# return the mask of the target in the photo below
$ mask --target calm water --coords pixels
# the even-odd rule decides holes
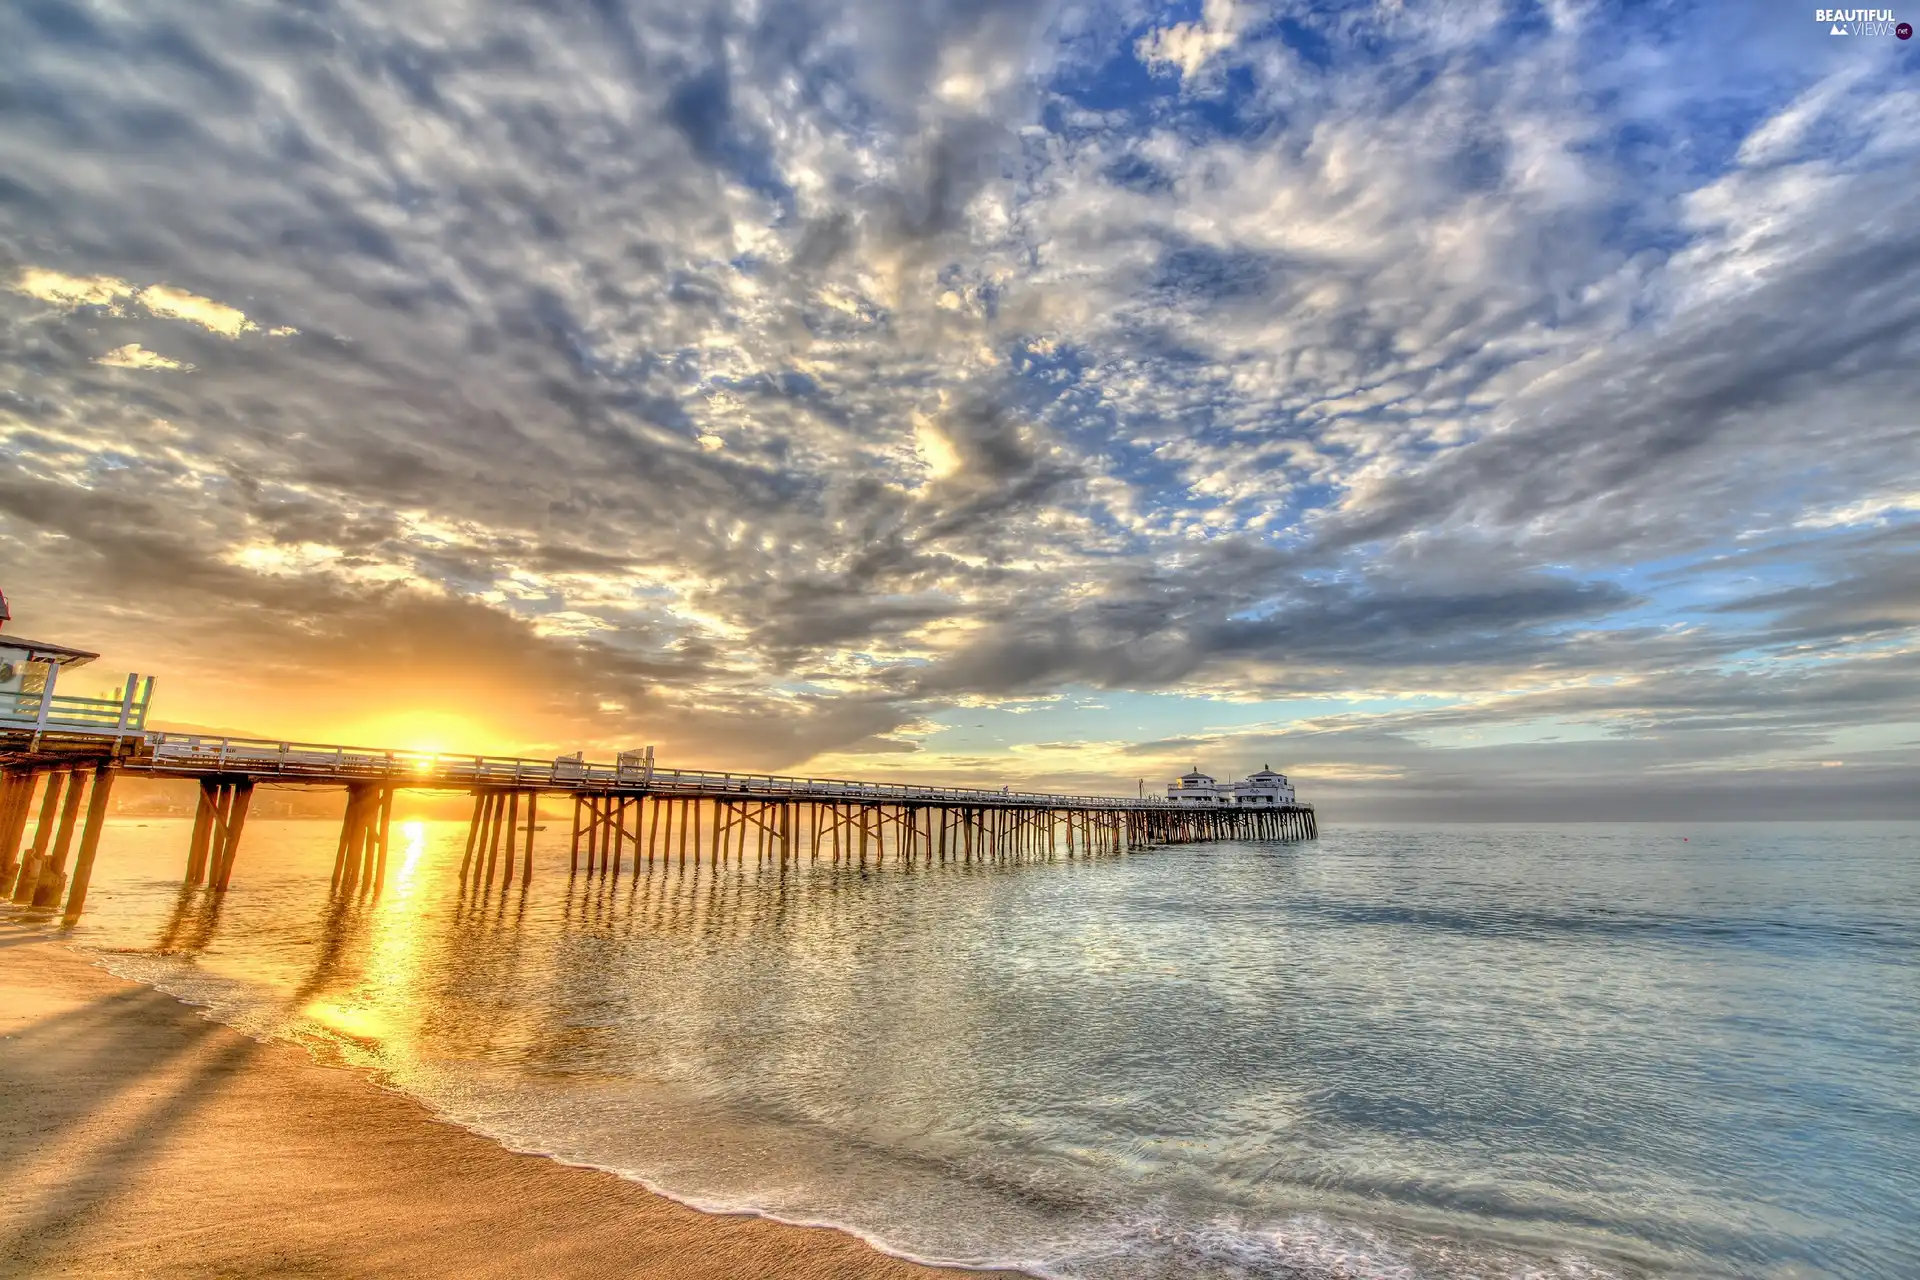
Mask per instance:
[[[911,1256],[1019,1266],[1058,1277],[1920,1277],[1920,828],[1914,825],[1332,829],[1317,844],[1192,846],[1093,861],[855,871],[699,868],[569,881],[561,848],[542,851],[532,891],[465,905],[454,887],[464,828],[413,822],[395,831],[402,865],[378,904],[327,903],[330,824],[255,821],[226,902],[177,891],[185,823],[117,824],[77,938],[110,962],[253,1033],[298,1037],[328,1059],[369,1066],[450,1117],[516,1146],[620,1171],[695,1204],[840,1224]]]

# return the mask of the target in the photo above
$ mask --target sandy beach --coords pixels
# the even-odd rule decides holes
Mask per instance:
[[[15,934],[0,940],[0,1266],[3,1276],[174,1277],[584,1276],[900,1278],[957,1274],[895,1260],[842,1233],[694,1211],[615,1176],[504,1150],[350,1071],[317,1066],[298,1046],[255,1042],[161,993],[116,978],[61,943]]]

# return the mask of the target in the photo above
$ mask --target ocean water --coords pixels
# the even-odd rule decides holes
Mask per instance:
[[[658,867],[640,876],[569,876],[559,828],[542,833],[531,891],[461,895],[462,824],[402,822],[392,883],[377,901],[329,900],[332,825],[255,820],[226,898],[178,889],[186,823],[120,821],[110,829],[87,916],[72,937],[118,972],[158,986],[255,1035],[295,1038],[326,1060],[365,1067],[449,1117],[514,1147],[615,1170],[699,1207],[844,1226],[901,1255],[1091,1280],[1556,1277],[1920,1277],[1920,826],[1910,824],[1333,827],[1311,844],[1219,843],[1014,865]],[[8,929],[57,929],[14,912]]]

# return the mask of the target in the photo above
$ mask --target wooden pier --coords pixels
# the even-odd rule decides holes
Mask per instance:
[[[17,903],[58,907],[74,918],[83,909],[113,782],[123,776],[198,780],[199,802],[183,863],[183,883],[220,892],[230,888],[253,794],[262,785],[344,789],[347,799],[331,882],[335,893],[377,893],[385,882],[396,791],[466,791],[474,797],[460,879],[476,889],[533,880],[533,837],[540,813],[567,815],[571,874],[607,874],[676,862],[877,865],[886,863],[1004,861],[1118,854],[1149,846],[1216,840],[1302,840],[1318,836],[1313,806],[1195,808],[1165,800],[860,782],[851,780],[656,768],[649,756],[627,755],[612,764],[486,756],[464,756],[148,732],[22,731],[0,726],[0,883]],[[31,845],[21,849],[25,826],[38,813]],[[71,875],[66,870],[77,830],[79,838]]]
[[[0,893],[21,905],[63,908],[72,920],[84,906],[116,777],[195,779],[200,796],[184,859],[183,886],[223,893],[230,888],[253,795],[260,785],[345,789],[347,798],[331,881],[334,894],[377,894],[385,882],[396,791],[469,792],[474,801],[460,874],[464,886],[531,885],[540,804],[571,805],[570,874],[606,874],[671,862],[744,863],[748,857],[783,866],[824,860],[862,868],[886,863],[1001,861],[1118,854],[1146,846],[1214,840],[1299,840],[1318,836],[1313,806],[1288,803],[1196,805],[1177,799],[1124,798],[656,768],[652,749],[622,753],[610,764],[590,763],[580,754],[550,760],[415,752],[172,733],[145,728],[155,680],[132,675],[109,697],[81,697],[57,691],[61,671],[94,661],[92,652],[0,634]],[[28,821],[35,821],[32,843],[21,847]],[[0,595],[0,624],[10,616]]]

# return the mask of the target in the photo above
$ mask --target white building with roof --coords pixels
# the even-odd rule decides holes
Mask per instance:
[[[1295,790],[1287,777],[1263,765],[1262,769],[1252,774],[1244,781],[1222,783],[1195,768],[1167,786],[1167,798],[1176,804],[1209,807],[1274,807],[1291,806],[1297,803]]]
[[[115,734],[142,730],[152,689],[151,676],[142,688],[138,675],[130,675],[125,684],[109,698],[77,697],[55,692],[61,672],[87,664],[99,655],[72,647],[26,639],[12,633],[0,634],[0,731],[14,730],[38,733],[50,729],[84,729]],[[12,619],[4,595],[0,594],[0,628]]]
[[[1275,772],[1263,764],[1262,769],[1250,775],[1245,781],[1233,785],[1234,804],[1244,806],[1289,806],[1296,803],[1295,790],[1286,775]]]
[[[1224,788],[1217,784],[1214,778],[1199,771],[1196,767],[1169,785],[1167,791],[1168,799],[1176,803],[1214,807],[1224,803],[1230,803],[1230,787]]]

